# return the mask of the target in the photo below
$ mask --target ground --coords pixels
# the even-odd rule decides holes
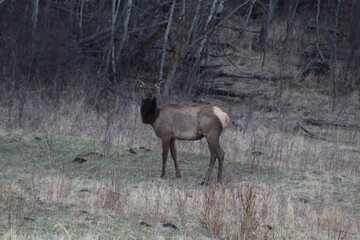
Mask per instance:
[[[187,142],[180,143],[180,166],[183,177],[177,180],[171,159],[169,159],[167,177],[163,179],[159,178],[161,169],[159,141],[147,146],[113,141],[104,156],[104,142],[88,138],[9,130],[0,130],[1,179],[0,184],[0,235],[2,239],[212,239],[360,239],[359,157],[358,149],[309,138],[296,134],[289,134],[283,139],[285,133],[268,133],[264,130],[234,134],[237,129],[233,126],[224,132],[222,142],[228,153],[225,164],[225,178],[222,184],[213,182],[208,186],[200,186],[200,181],[207,167],[209,160],[205,141],[200,141],[195,144]],[[350,139],[358,143],[360,139],[357,134]],[[255,135],[261,136],[260,140],[254,139]],[[154,134],[149,132],[149,139]]]

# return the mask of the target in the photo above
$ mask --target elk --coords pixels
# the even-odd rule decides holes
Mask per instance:
[[[146,83],[138,78],[137,80],[139,85],[143,91],[143,97],[140,111],[143,123],[151,125],[157,137],[161,139],[162,143],[162,158],[163,162],[162,167],[161,178],[165,178],[166,169],[166,165],[169,149],[174,162],[176,173],[176,177],[180,178],[181,176],[177,160],[177,153],[175,140],[198,140],[204,137],[206,138],[211,155],[210,164],[202,184],[208,183],[216,159],[218,159],[218,170],[217,181],[221,183],[224,157],[225,154],[219,143],[219,138],[223,130],[230,121],[228,115],[216,106],[195,104],[193,105],[185,105],[169,104],[158,108],[156,97],[156,89],[160,87],[163,81],[161,80],[155,83]]]

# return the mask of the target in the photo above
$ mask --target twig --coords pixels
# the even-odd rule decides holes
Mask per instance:
[[[227,60],[239,71],[242,71],[237,67],[239,66],[235,66],[237,65],[227,56],[229,55],[225,55]]]

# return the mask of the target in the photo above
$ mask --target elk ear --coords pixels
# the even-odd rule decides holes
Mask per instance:
[[[158,88],[160,87],[163,82],[163,80],[158,81],[156,84],[155,82],[155,87]]]
[[[138,83],[141,88],[144,88],[145,84],[140,78],[137,78]]]

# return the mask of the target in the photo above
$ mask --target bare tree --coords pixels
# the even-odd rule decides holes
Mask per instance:
[[[290,0],[288,3],[287,23],[286,32],[286,39],[288,39],[291,34],[291,32],[293,28],[295,17],[295,13],[296,13],[299,2],[299,0]]]
[[[276,8],[277,0],[269,0],[268,6],[266,10],[266,13],[264,17],[263,23],[261,27],[259,38],[260,44],[262,46],[263,52],[262,61],[262,65],[264,66],[268,49],[268,33],[271,21],[273,17],[275,6]]]
[[[124,45],[128,35],[128,29],[131,12],[132,6],[132,0],[127,0],[127,3],[125,9],[124,23],[123,24],[121,35],[119,42],[119,45],[117,51],[117,57],[116,59],[118,60]]]
[[[337,36],[339,21],[339,14],[342,3],[342,0],[339,0],[337,6],[335,10],[334,21],[335,22],[334,27],[334,31],[330,32],[330,37],[332,41],[332,52],[330,61],[331,65],[331,69],[332,89],[333,100],[332,103],[332,111],[335,111],[336,106],[337,92],[337,80],[336,82],[337,77],[336,75],[337,63],[338,53],[337,55],[338,50],[337,43]]]
[[[113,74],[116,74],[116,59],[115,54],[116,56],[115,43],[115,35],[116,25],[119,13],[120,6],[121,0],[113,0],[112,3],[112,8],[111,27],[111,33],[110,46],[109,50],[110,50],[109,58],[111,58],[111,65]]]
[[[195,55],[195,59],[196,58],[198,62],[199,60],[202,52],[210,36],[210,31],[209,33],[210,27],[210,23],[214,16],[217,2],[219,0],[213,0],[209,15],[208,16],[207,20],[205,24],[204,30],[204,34],[202,38],[202,40],[198,49]]]
[[[174,0],[171,6],[171,8],[169,14],[168,21],[166,29],[164,36],[162,51],[161,57],[159,74],[158,79],[162,79],[163,77],[163,73],[165,60],[166,52],[167,45],[170,31],[172,22],[173,20],[173,16],[176,3],[176,0]]]
[[[32,33],[33,37],[35,36],[37,27],[38,14],[39,10],[39,0],[33,0],[33,4],[32,19]]]

